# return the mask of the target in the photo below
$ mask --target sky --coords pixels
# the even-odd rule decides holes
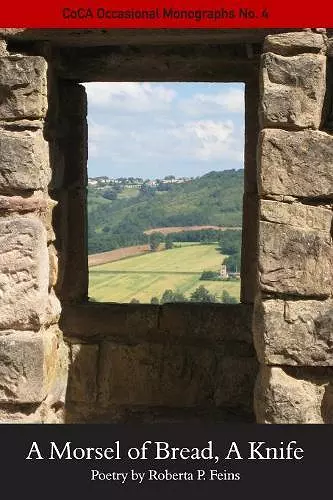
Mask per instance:
[[[146,83],[130,82],[112,83],[96,82],[85,84],[88,97],[88,132],[89,136],[88,157],[88,173],[90,177],[102,176],[115,177],[122,177],[162,178],[168,175],[195,177],[213,170],[243,169],[244,125],[244,85],[240,83],[227,84],[219,83]]]

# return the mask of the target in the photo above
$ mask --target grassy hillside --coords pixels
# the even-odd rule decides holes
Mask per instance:
[[[148,229],[159,227],[205,225],[240,226],[242,214],[243,170],[230,170],[219,172],[211,172],[188,183],[170,186],[167,191],[148,190],[142,191],[128,189],[119,194],[116,200],[108,200],[103,197],[103,192],[94,188],[89,188],[88,197],[88,214],[89,232],[88,237],[89,253],[96,253],[122,247],[146,243],[148,239],[142,232]]]
[[[176,290],[187,298],[201,285],[220,299],[224,290],[239,301],[240,281],[208,281],[200,280],[201,273],[205,270],[218,271],[223,257],[216,245],[188,244],[182,243],[180,247],[158,252],[154,252],[144,255],[136,256],[90,268],[89,296],[95,300],[103,302],[111,301],[120,302],[129,302],[134,299],[144,302],[149,302],[153,296],[161,299],[163,292],[168,289]]]

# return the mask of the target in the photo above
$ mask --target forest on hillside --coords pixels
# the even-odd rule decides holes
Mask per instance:
[[[118,186],[116,190],[109,187],[99,188],[88,186],[88,248],[89,254],[97,253],[139,244],[149,243],[149,237],[143,231],[154,228],[180,226],[193,226],[208,225],[234,227],[241,226],[242,218],[243,170],[228,170],[219,172],[212,172],[183,184],[162,186],[163,188],[151,188],[145,184],[140,190],[123,190]],[[168,236],[169,240],[178,241],[219,241],[219,231],[206,230],[193,232],[189,231]],[[238,239],[240,244],[240,234]]]

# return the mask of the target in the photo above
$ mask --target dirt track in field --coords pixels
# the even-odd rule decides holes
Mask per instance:
[[[154,232],[159,232],[165,235],[167,234],[187,231],[210,230],[222,230],[220,231],[229,230],[241,230],[241,227],[226,227],[210,225],[204,225],[202,226],[183,226],[165,227],[155,228],[144,231],[144,234],[149,235],[153,233]]]
[[[120,260],[124,258],[130,257],[148,252],[149,252],[149,245],[138,245],[134,246],[126,247],[102,253],[94,254],[88,256],[88,263],[89,267],[91,267],[103,264]]]

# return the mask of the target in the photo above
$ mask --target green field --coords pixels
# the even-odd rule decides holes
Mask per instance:
[[[205,281],[199,280],[202,270],[209,270],[218,271],[224,258],[217,249],[217,245],[188,244],[182,243],[180,247],[153,253],[136,256],[90,268],[89,277],[89,294],[90,298],[100,302],[130,302],[133,298],[137,299],[142,303],[149,303],[153,296],[160,298],[166,289],[176,290],[188,297],[198,286],[203,285],[211,292],[220,297],[224,289],[239,301],[240,281]]]

